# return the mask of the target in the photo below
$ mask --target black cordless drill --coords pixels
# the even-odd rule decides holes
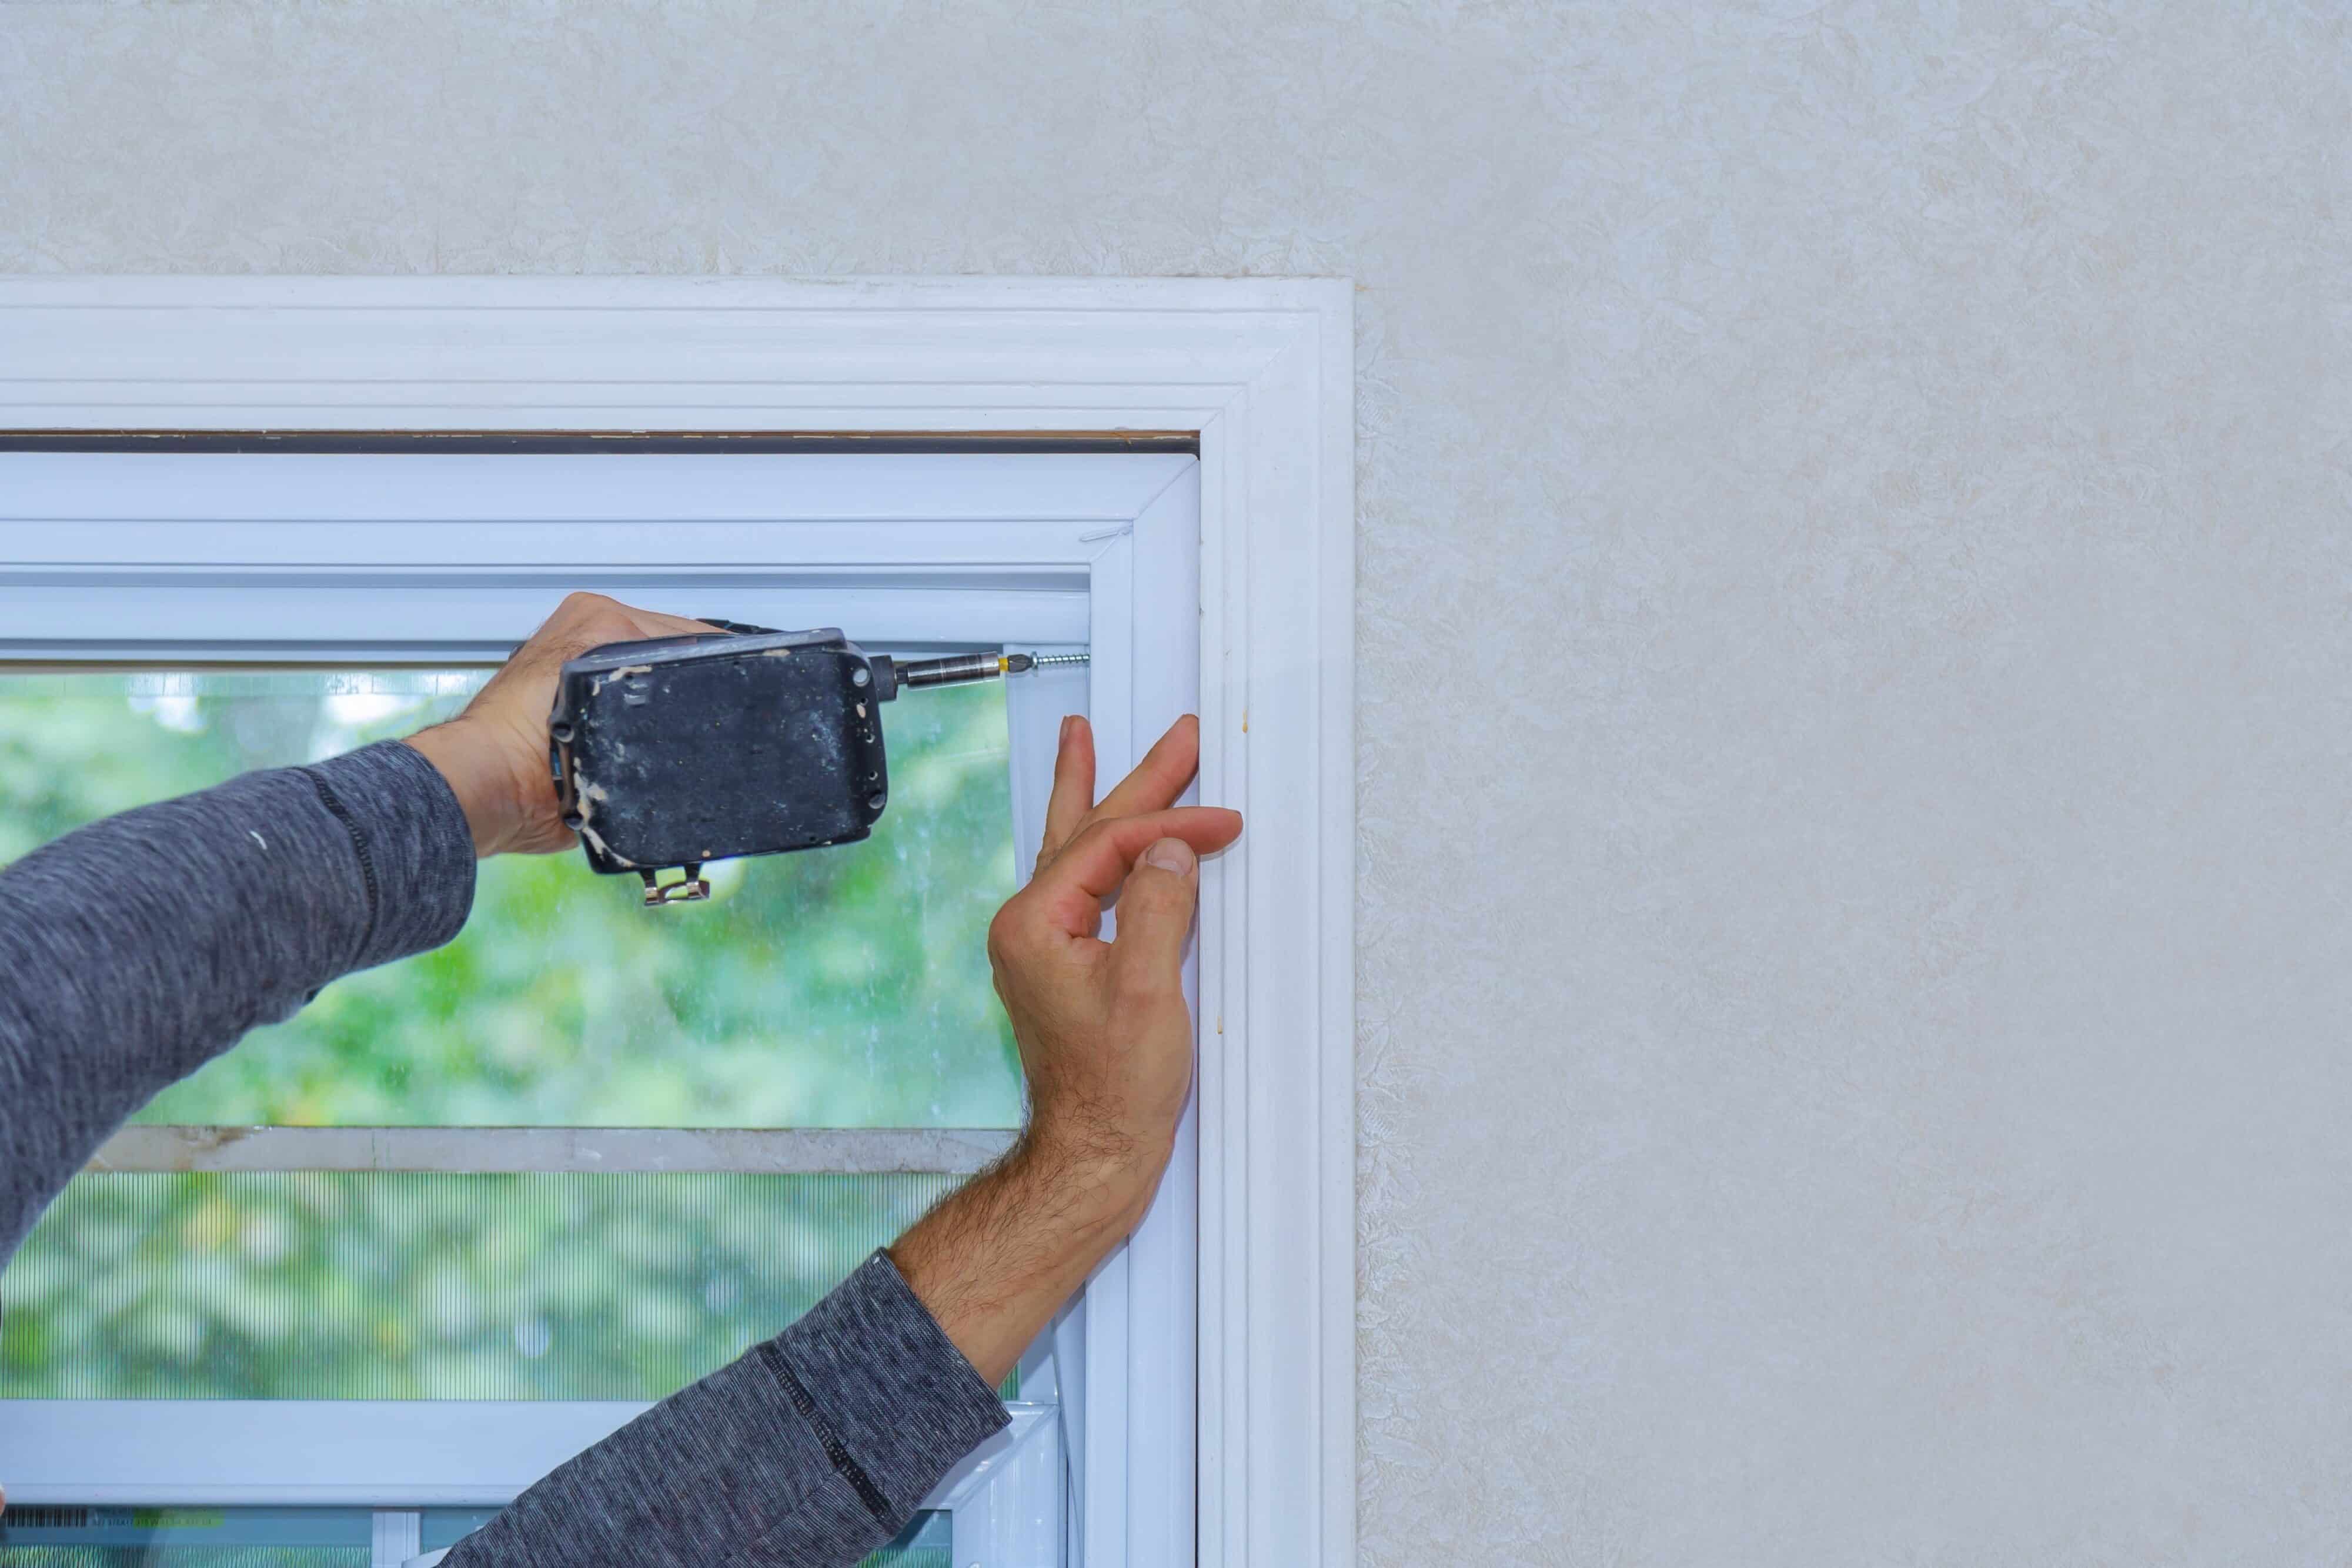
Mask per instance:
[[[550,723],[550,762],[565,824],[578,831],[591,866],[600,873],[638,873],[647,906],[708,897],[702,865],[720,859],[802,850],[865,840],[888,803],[888,777],[880,708],[902,690],[995,678],[1047,664],[1085,663],[1086,654],[971,653],[911,663],[866,653],[834,628],[786,632],[717,621],[715,632],[605,644],[563,664]],[[683,879],[664,883],[657,873],[680,868]]]

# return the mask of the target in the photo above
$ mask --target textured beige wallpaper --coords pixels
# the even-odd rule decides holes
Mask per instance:
[[[1732,5],[1021,5],[289,4],[0,5],[0,270],[1324,273],[1360,282],[1362,1557],[1372,1564],[2302,1564],[2352,1553],[2352,44],[2340,5],[1803,0]]]

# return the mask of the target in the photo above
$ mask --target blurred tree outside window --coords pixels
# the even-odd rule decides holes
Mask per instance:
[[[868,841],[830,850],[713,865],[710,904],[641,910],[635,879],[595,877],[577,853],[486,862],[468,925],[447,947],[335,982],[290,1021],[264,1029],[143,1109],[139,1121],[195,1124],[1012,1128],[1023,1114],[1018,1060],[990,982],[983,933],[1013,877],[1003,693],[982,685],[927,693],[888,715],[892,806]],[[954,1183],[944,1176],[453,1175],[289,1173],[276,1175],[107,1175],[79,1177],[0,1279],[0,1396],[21,1397],[657,1398],[776,1332]],[[258,768],[318,759],[454,715],[488,672],[289,670],[0,674],[0,862],[13,860],[86,822]]]

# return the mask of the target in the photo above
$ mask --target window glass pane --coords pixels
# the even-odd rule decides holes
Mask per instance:
[[[988,976],[984,928],[1013,882],[1003,689],[984,684],[910,693],[886,711],[892,804],[870,840],[853,846],[715,864],[712,904],[642,910],[635,877],[596,877],[578,853],[488,862],[467,930],[447,947],[336,982],[291,1021],[266,1029],[153,1102],[140,1120],[206,1124],[1012,1127],[1022,1116],[1018,1061]],[[404,735],[457,711],[488,674],[480,670],[0,674],[0,862],[104,815],[266,767],[317,760],[377,738]]]
[[[429,1552],[452,1546],[460,1539],[488,1523],[501,1511],[497,1509],[466,1508],[429,1508],[420,1511],[420,1552]]]
[[[951,1516],[944,1511],[919,1512],[892,1543],[866,1558],[860,1568],[952,1568],[952,1542]]]
[[[962,1178],[938,1175],[533,1174],[105,1174],[77,1178],[1,1276],[0,1396],[48,1398],[660,1399],[780,1331]]]

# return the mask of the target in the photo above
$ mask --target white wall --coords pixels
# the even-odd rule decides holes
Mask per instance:
[[[0,5],[0,270],[1339,273],[1360,280],[1363,1558],[1371,1564],[2307,1563],[2352,1548],[2352,41],[2338,6],[2047,0],[1766,0],[1737,5]]]

